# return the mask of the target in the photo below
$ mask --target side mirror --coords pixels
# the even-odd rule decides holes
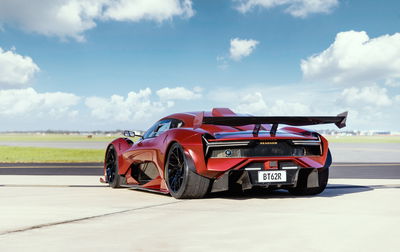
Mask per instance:
[[[135,133],[136,132],[125,130],[123,133],[124,136],[129,137],[135,137],[136,136]]]
[[[125,130],[123,133],[124,136],[129,137],[144,137],[140,134],[135,133],[137,132],[132,131]]]

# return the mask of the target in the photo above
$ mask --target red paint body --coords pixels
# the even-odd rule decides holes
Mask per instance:
[[[164,169],[168,151],[172,143],[177,142],[183,147],[185,153],[193,160],[197,173],[205,177],[212,179],[217,179],[228,171],[240,169],[253,162],[264,162],[264,169],[278,169],[271,164],[270,161],[292,161],[300,167],[309,168],[323,168],[328,154],[328,142],[323,136],[297,127],[281,127],[275,135],[270,135],[271,124],[262,124],[262,130],[256,137],[251,133],[255,125],[250,125],[234,127],[219,125],[201,124],[201,122],[196,121],[196,117],[201,113],[208,117],[229,116],[237,115],[228,109],[213,109],[213,112],[202,112],[180,113],[171,115],[161,119],[160,121],[173,118],[183,122],[182,127],[170,129],[157,136],[140,140],[132,144],[125,138],[117,138],[109,144],[114,145],[118,158],[118,173],[126,178],[127,184],[132,185],[137,185],[141,188],[155,190],[165,193],[169,193],[164,178]],[[320,140],[322,149],[321,155],[309,156],[282,156],[230,158],[205,158],[205,152],[204,143],[202,137],[206,134],[216,137],[208,142],[219,141],[264,140],[270,141],[286,139],[295,140]],[[138,169],[137,166],[144,163],[153,163],[157,169],[158,175],[148,182],[140,185],[131,175],[133,169]]]

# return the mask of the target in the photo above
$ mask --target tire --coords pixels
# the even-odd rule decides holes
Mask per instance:
[[[177,199],[188,199],[203,198],[206,194],[209,188],[210,184],[210,179],[201,176],[195,173],[195,168],[194,164],[192,160],[186,156],[183,149],[179,143],[173,143],[168,152],[165,164],[165,180],[169,191],[172,196]]]
[[[118,165],[117,154],[113,145],[111,145],[107,150],[105,162],[106,164],[106,180],[110,187],[115,188],[120,188],[122,183],[123,179],[118,173]]]
[[[307,178],[311,171],[307,169],[301,169],[299,172],[297,186],[293,188],[288,189],[288,190],[292,195],[301,196],[312,195],[316,195],[322,193],[325,189],[327,185],[329,176],[329,168],[332,162],[332,159],[331,154],[329,149],[326,161],[324,167],[319,169],[318,172],[318,178],[319,186],[314,188],[307,188]]]

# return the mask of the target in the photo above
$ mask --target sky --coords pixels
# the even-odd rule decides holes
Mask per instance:
[[[92,130],[145,129],[161,117],[178,112],[210,110],[214,107],[228,107],[236,112],[257,115],[335,115],[349,110],[347,130],[383,130],[400,131],[400,1],[394,0],[377,1],[371,0],[100,0],[0,0],[0,131],[31,130]]]

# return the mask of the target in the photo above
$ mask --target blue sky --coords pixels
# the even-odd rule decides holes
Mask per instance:
[[[126,128],[143,129],[159,118],[170,113],[195,110],[207,110],[213,107],[229,107],[237,112],[261,115],[331,115],[350,110],[348,129],[399,130],[400,112],[400,1],[326,0],[150,0],[67,0],[51,1],[5,0],[0,3],[0,131],[50,129],[85,130]]]

